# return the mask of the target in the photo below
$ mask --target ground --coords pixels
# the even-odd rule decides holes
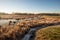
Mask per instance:
[[[36,27],[36,25],[40,25],[41,26],[41,25],[50,25],[50,24],[53,24],[56,25],[55,23],[57,23],[57,24],[60,23],[60,19],[59,18],[60,18],[60,16],[36,15],[36,14],[35,15],[15,15],[15,14],[10,14],[10,17],[9,14],[8,15],[0,15],[1,18],[0,19],[5,19],[6,18],[6,19],[16,19],[16,18],[18,19],[21,20],[21,19],[25,21],[19,21],[18,23],[13,25],[13,27],[10,26],[10,25],[7,25],[5,27],[0,27],[0,40],[8,40],[9,39],[9,40],[18,40],[18,39],[21,39],[25,35],[25,33],[29,28],[33,28]],[[45,33],[46,34],[46,32],[47,32],[47,35],[46,36],[48,36],[52,34],[52,38],[56,35],[53,33],[53,31],[56,32],[58,35],[60,32],[59,31],[60,30],[60,27],[58,27],[56,26],[56,27],[55,26],[50,29],[51,31],[49,31],[49,28],[48,29],[45,28],[45,29],[44,28],[40,30],[40,29],[36,32],[36,37],[35,37],[35,40],[40,40],[40,38],[43,38],[42,35],[40,35],[40,32],[44,34]],[[60,37],[57,35],[58,36],[58,40]],[[47,39],[48,37],[47,38],[44,38],[44,39]],[[32,18],[29,20],[29,18]],[[24,20],[24,19],[27,19],[27,20]],[[45,35],[43,35],[45,37]],[[43,39],[41,39],[41,40],[43,40]],[[51,34],[48,33],[51,33]],[[43,31],[43,30],[45,30]],[[45,32],[45,31],[47,31]],[[37,35],[37,34],[39,34]],[[4,17],[3,17],[4,16]],[[6,17],[5,17],[6,16]],[[9,17],[8,16],[9,16]],[[51,32],[52,31],[52,32]],[[59,32],[59,33],[58,32]],[[53,33],[53,34],[52,33]],[[53,35],[54,34],[54,35]],[[50,38],[50,37],[49,38]]]
[[[60,25],[55,25],[57,26],[51,26],[44,28],[37,30],[35,36],[36,34],[35,40],[60,40]]]

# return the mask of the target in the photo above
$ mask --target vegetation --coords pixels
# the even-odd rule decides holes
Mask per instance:
[[[56,25],[58,26],[51,26],[44,28],[40,29],[36,31],[36,35],[35,40],[60,40],[60,25]]]
[[[36,27],[36,25],[43,25],[44,23],[46,26],[47,24],[58,23],[60,22],[60,19],[55,18],[50,16],[43,15],[42,17],[41,15],[23,15],[23,14],[22,15],[16,15],[16,14],[7,14],[7,15],[0,15],[1,20],[3,18],[4,19],[5,18],[5,19],[7,18],[10,19],[11,18],[19,20],[22,19],[23,21],[19,21],[19,22],[13,25],[13,27],[9,25],[7,25],[2,27],[2,26],[0,26],[0,40],[20,40],[25,35],[26,32],[29,28],[33,28]],[[31,18],[31,19],[30,18]],[[29,19],[30,19],[30,20]],[[9,23],[8,23],[9,24]],[[37,38],[36,38],[37,39]]]
[[[58,13],[54,13],[56,14],[52,13],[51,14],[45,13],[36,14],[28,13],[14,13],[10,14],[6,13],[0,13],[0,18],[3,19],[19,19],[30,18],[38,17],[41,16],[39,17],[43,16],[47,16],[50,17],[48,16],[52,17],[50,16],[60,18],[60,14]]]

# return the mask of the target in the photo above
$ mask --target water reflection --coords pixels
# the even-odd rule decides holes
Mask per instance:
[[[10,21],[11,25],[13,25],[13,23],[17,22],[17,20],[11,19],[8,20],[4,19],[5,20],[0,20],[0,25],[3,25],[1,26],[9,24]]]

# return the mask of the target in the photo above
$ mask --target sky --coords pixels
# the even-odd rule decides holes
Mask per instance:
[[[25,12],[30,13],[60,13],[60,0],[0,0],[0,12],[10,13],[14,12],[18,12],[27,13]]]

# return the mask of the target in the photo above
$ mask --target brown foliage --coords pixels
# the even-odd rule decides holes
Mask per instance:
[[[60,22],[59,18],[58,20],[53,18],[44,18],[46,17],[35,20],[29,20],[21,21],[16,24],[12,27],[8,25],[5,27],[1,27],[0,30],[0,40],[16,40],[21,39],[23,35],[24,35],[28,28],[34,27],[34,25],[39,25],[47,23],[48,24],[49,23],[53,23]]]

